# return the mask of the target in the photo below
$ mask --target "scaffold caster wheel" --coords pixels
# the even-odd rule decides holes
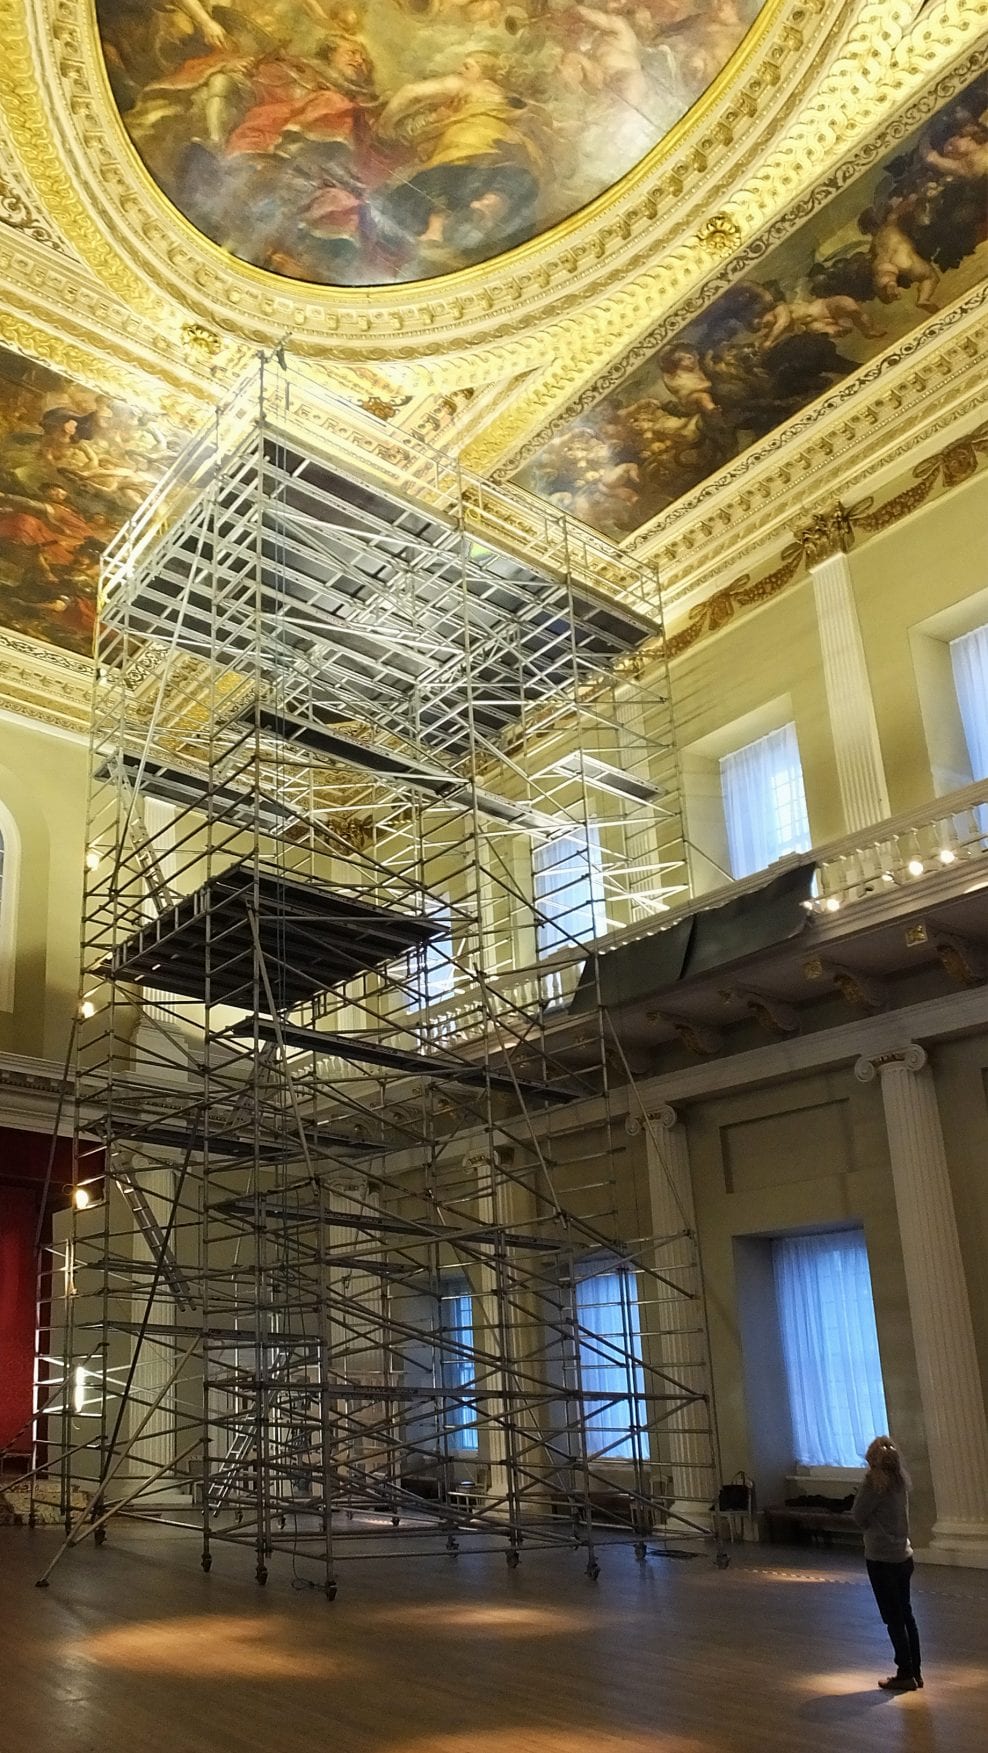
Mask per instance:
[[[397,1515],[393,1515],[391,1518],[391,1525],[396,1528],[399,1527],[401,1518]]]
[[[599,1578],[600,1568],[596,1561],[590,1561],[586,1568],[586,1574],[590,1580],[595,1581]]]
[[[29,1529],[32,1530],[37,1526],[35,1513],[31,1512],[29,1515],[27,1524]]]
[[[508,1568],[512,1569],[517,1568],[520,1562],[520,1553],[516,1550],[511,1548],[506,1555],[506,1561]]]
[[[201,1568],[206,1573],[210,1572],[212,1564],[212,1559],[210,1554],[203,1554],[201,1557]]]
[[[268,1570],[262,1565],[258,1565],[255,1572],[257,1583],[263,1585],[267,1582]]]
[[[724,1570],[729,1567],[731,1561],[730,1557],[726,1551],[721,1550],[716,1553],[716,1564],[718,1569]]]
[[[236,1521],[237,1525],[241,1525],[243,1521],[243,1511],[239,1509],[236,1512]]]
[[[278,1520],[279,1529],[284,1530],[286,1526],[286,1517],[283,1515],[279,1515]]]
[[[327,1600],[332,1601],[336,1599],[338,1586],[336,1582],[326,1583],[325,1589],[325,1593]]]
[[[452,1535],[448,1535],[446,1542],[446,1551],[456,1554],[459,1550],[459,1542]]]
[[[637,1541],[634,1546],[634,1557],[639,1562],[644,1562],[647,1550],[644,1541]]]
[[[97,1528],[94,1532],[94,1542],[96,1546],[100,1546],[105,1543],[107,1537],[105,1528]]]

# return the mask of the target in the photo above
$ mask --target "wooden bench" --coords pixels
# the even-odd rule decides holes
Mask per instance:
[[[764,1512],[770,1541],[774,1543],[805,1541],[811,1543],[819,1541],[825,1546],[831,1546],[835,1538],[851,1538],[856,1544],[861,1542],[861,1532],[853,1520],[850,1510],[843,1511],[784,1505],[767,1508]]]

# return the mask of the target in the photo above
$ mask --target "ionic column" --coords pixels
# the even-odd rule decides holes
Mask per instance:
[[[889,817],[891,811],[876,718],[847,553],[853,534],[846,512],[839,506],[815,518],[798,536],[807,552],[809,576],[812,580],[829,713],[845,826],[849,833]]]
[[[647,1170],[656,1280],[648,1295],[658,1300],[649,1312],[658,1366],[668,1374],[670,1391],[680,1384],[685,1392],[708,1397],[702,1400],[691,1400],[656,1427],[662,1455],[672,1475],[673,1509],[693,1522],[709,1522],[708,1509],[716,1490],[705,1319],[686,1128],[674,1108],[664,1104],[647,1119]]]
[[[988,1566],[988,1427],[934,1079],[923,1047],[911,1044],[901,1051],[858,1061],[854,1072],[863,1083],[879,1077],[887,1127],[896,1204],[937,1514],[930,1552],[947,1560]]]

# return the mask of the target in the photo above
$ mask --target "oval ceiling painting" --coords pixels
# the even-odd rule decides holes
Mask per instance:
[[[437,276],[490,258],[566,219],[623,176],[669,131],[725,67],[765,0],[502,0],[107,0],[97,0],[99,26],[112,90],[131,139],[160,188],[200,231],[242,261],[296,279],[331,286],[377,286]]]

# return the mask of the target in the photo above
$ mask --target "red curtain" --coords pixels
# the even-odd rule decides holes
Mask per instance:
[[[26,1428],[18,1441],[17,1434],[31,1417],[33,1408],[33,1369],[36,1327],[37,1266],[34,1243],[41,1189],[4,1183],[0,1188],[0,1449],[12,1445],[17,1454],[31,1452],[31,1430]]]
[[[0,1127],[0,1449],[10,1445],[18,1456],[32,1453],[32,1433],[34,1360],[38,1326],[38,1264],[35,1241],[51,1150],[51,1136]],[[49,1241],[52,1211],[64,1205],[72,1171],[72,1147],[69,1139],[58,1140],[42,1231],[42,1243]],[[47,1310],[39,1311],[42,1329],[47,1325]]]

